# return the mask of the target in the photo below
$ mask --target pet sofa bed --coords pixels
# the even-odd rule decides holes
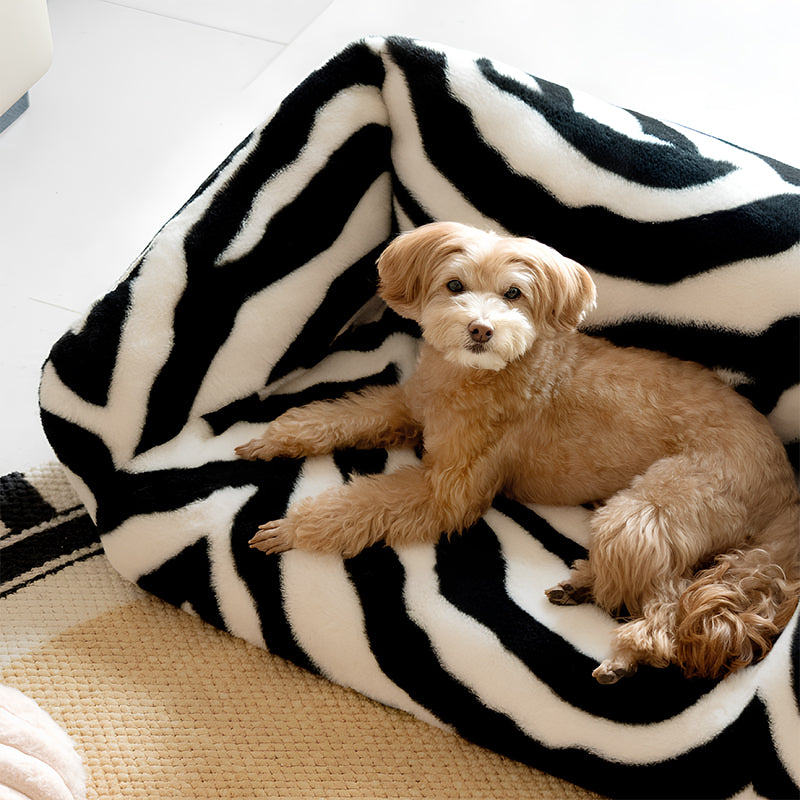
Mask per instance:
[[[98,528],[106,555],[123,577],[207,622],[348,687],[508,756],[607,795],[618,797],[729,797],[749,786],[765,798],[796,796],[800,782],[797,613],[765,661],[719,681],[685,680],[677,670],[644,668],[615,686],[600,686],[590,673],[607,652],[615,621],[593,606],[549,606],[543,591],[565,577],[572,561],[586,553],[588,509],[527,507],[499,497],[483,519],[462,536],[394,550],[379,544],[348,560],[296,551],[266,557],[246,545],[259,523],[281,516],[288,503],[358,474],[391,470],[416,458],[412,451],[347,451],[309,460],[241,461],[232,452],[287,408],[368,385],[403,380],[413,368],[420,332],[376,301],[376,257],[395,233],[432,220],[450,219],[542,240],[590,268],[598,286],[599,304],[584,326],[589,333],[702,362],[720,373],[767,415],[791,450],[799,439],[798,310],[800,303],[800,174],[798,170],[694,131],[611,106],[474,54],[392,36],[355,42],[310,76],[229,156],[156,236],[114,288],[56,343],[42,372],[41,411],[46,434]]]

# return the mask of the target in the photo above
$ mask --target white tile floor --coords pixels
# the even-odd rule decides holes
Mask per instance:
[[[97,296],[105,292],[172,213],[234,145],[311,70],[350,40],[372,33],[402,33],[474,50],[621,105],[680,122],[800,165],[800,108],[796,86],[800,60],[795,36],[800,28],[800,4],[792,0],[605,0],[317,0],[49,0],[55,55],[51,69],[30,92],[31,108],[0,139],[0,475],[53,457],[37,422],[38,371],[53,342]]]

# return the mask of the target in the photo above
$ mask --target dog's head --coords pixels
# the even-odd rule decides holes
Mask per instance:
[[[573,330],[595,303],[595,286],[584,267],[533,239],[500,236],[458,223],[439,222],[426,225],[399,236],[384,251],[378,261],[380,284],[379,294],[395,312],[419,322],[426,341],[441,352],[450,361],[475,368],[498,370],[523,355],[536,340]]]

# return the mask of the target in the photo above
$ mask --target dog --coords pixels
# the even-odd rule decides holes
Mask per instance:
[[[378,259],[379,294],[393,311],[418,323],[424,336],[418,366],[405,384],[370,388],[334,401],[319,401],[288,411],[269,424],[263,436],[235,449],[243,459],[316,456],[341,448],[423,447],[421,462],[384,475],[354,477],[349,483],[298,503],[282,519],[264,523],[249,544],[269,554],[296,548],[351,557],[381,539],[389,545],[436,541],[442,533],[460,532],[479,520],[499,492],[524,503],[552,505],[594,505],[588,558],[575,563],[568,579],[546,593],[557,606],[592,602],[625,620],[615,632],[610,655],[592,673],[600,683],[614,683],[645,664],[661,667],[678,663],[686,676],[716,678],[763,658],[794,611],[800,592],[800,500],[794,474],[783,447],[764,416],[707,368],[652,351],[620,347],[576,329],[595,302],[595,287],[587,269],[536,240],[497,235],[457,223],[438,221],[398,236]]]

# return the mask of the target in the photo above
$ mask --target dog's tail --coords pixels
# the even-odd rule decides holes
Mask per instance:
[[[676,641],[677,659],[687,676],[719,677],[763,658],[770,650],[777,635],[789,622],[800,597],[800,506],[794,504],[783,509],[761,533],[751,547],[731,551],[718,556],[711,566],[699,572],[680,598]]]

